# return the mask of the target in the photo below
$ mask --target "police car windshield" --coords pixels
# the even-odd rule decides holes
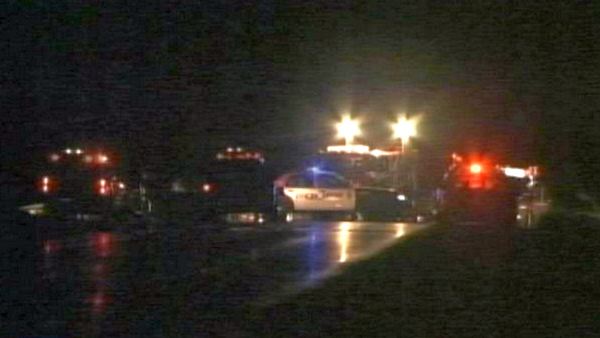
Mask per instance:
[[[337,172],[366,171],[380,171],[385,169],[383,162],[371,155],[359,154],[344,154],[328,153],[326,154],[321,154],[309,158],[308,162],[312,165],[319,165],[329,170]]]
[[[292,187],[305,188],[311,188],[315,187],[320,188],[332,189],[349,188],[350,184],[342,178],[334,174],[330,173],[312,173],[310,172],[308,173],[293,175],[288,179],[288,186]]]
[[[288,185],[291,187],[306,188],[310,188],[314,187],[314,181],[312,176],[310,175],[294,175],[290,177],[288,181]]]
[[[340,177],[332,174],[323,174],[319,175],[316,175],[316,186],[320,188],[336,189],[349,188],[349,183]]]

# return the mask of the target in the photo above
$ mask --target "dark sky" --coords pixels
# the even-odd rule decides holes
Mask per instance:
[[[598,6],[562,1],[539,2],[469,1],[288,1],[134,1],[7,1],[2,6],[3,57],[1,62],[3,157],[29,149],[91,140],[122,148],[128,155],[159,163],[165,159],[197,161],[214,147],[239,142],[258,146],[275,153],[308,152],[331,141],[334,134],[331,125],[341,112],[348,110],[365,120],[365,140],[371,143],[388,141],[387,123],[400,112],[424,115],[419,143],[437,154],[460,148],[486,149],[502,154],[510,161],[533,161],[578,133],[594,136],[597,130],[597,80]]]

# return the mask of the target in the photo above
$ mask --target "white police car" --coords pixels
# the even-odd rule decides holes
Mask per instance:
[[[293,220],[296,215],[305,214],[323,213],[344,215],[346,218],[354,216],[356,204],[356,194],[352,184],[341,176],[335,173],[312,168],[308,170],[300,172],[289,173],[279,177],[274,183],[274,206],[278,219],[289,221]]]

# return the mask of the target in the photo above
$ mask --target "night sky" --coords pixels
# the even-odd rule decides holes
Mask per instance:
[[[599,106],[599,6],[569,1],[529,2],[509,1],[287,1],[142,1],[134,2],[72,1],[9,1],[2,4],[1,98],[2,154],[5,163],[22,160],[25,152],[72,143],[99,142],[118,148],[135,160],[158,165],[168,160],[193,166],[217,147],[237,143],[260,147],[274,154],[307,153],[333,140],[332,124],[342,112],[349,111],[365,120],[365,141],[372,144],[389,141],[388,122],[400,112],[423,115],[419,145],[437,157],[456,149],[478,149],[497,153],[507,161],[518,163],[542,162],[557,173],[584,172],[597,182],[600,121]]]

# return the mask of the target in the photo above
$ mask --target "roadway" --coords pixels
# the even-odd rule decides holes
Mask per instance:
[[[13,325],[10,329],[12,334],[91,337],[96,336],[205,336],[212,332],[227,332],[227,321],[234,320],[246,309],[280,302],[306,288],[313,287],[357,261],[369,257],[402,240],[403,236],[428,227],[424,224],[302,221],[290,224],[271,223],[251,225],[146,221],[124,222],[117,224],[78,221],[56,222],[42,220],[20,225],[37,229],[34,251],[27,259],[2,263],[3,274],[13,276],[10,296],[3,309]]]

